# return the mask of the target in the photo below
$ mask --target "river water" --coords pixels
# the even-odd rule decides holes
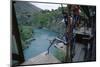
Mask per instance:
[[[31,41],[29,45],[29,47],[24,50],[24,54],[25,60],[27,60],[31,58],[36,56],[45,51],[47,51],[48,46],[49,48],[50,42],[49,40],[52,40],[58,35],[54,32],[43,29],[34,29],[34,37],[36,40]],[[50,48],[51,52],[54,51],[55,47],[53,46]]]

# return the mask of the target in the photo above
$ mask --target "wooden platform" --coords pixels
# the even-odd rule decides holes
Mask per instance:
[[[74,29],[74,33],[79,34],[85,34],[91,36],[92,36],[91,32],[91,28],[88,29],[88,30],[83,27],[79,28],[81,29],[75,30]]]
[[[52,54],[47,54],[47,50],[46,52],[44,52],[37,56],[30,59],[22,64],[23,65],[36,64],[41,64],[54,63],[61,63],[57,58],[56,60],[56,56],[55,58]]]
[[[84,60],[85,53],[83,49],[85,46],[82,44],[76,43],[75,46],[75,56],[73,58],[73,62],[85,61]]]

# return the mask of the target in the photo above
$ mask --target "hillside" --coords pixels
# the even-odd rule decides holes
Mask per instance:
[[[41,9],[33,5],[29,2],[23,1],[16,1],[15,5],[16,13],[19,13],[17,14],[22,13],[27,13],[31,14],[32,13],[41,11]]]
[[[16,1],[16,3],[14,5],[17,18],[18,22],[18,23],[23,24],[30,24],[31,22],[32,17],[31,19],[31,17],[33,13],[41,11],[41,9],[33,5],[29,2],[23,1]]]

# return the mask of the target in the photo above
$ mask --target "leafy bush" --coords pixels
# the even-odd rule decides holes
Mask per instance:
[[[21,37],[21,39],[24,41],[32,37],[32,30],[33,32],[32,26],[26,26],[22,25],[20,26],[19,24],[20,28],[19,26]]]

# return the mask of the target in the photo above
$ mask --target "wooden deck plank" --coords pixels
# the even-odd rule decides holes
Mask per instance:
[[[30,59],[22,64],[22,65],[35,64],[40,64],[53,63],[62,63],[51,54],[45,54],[48,52],[46,51],[37,56]]]

